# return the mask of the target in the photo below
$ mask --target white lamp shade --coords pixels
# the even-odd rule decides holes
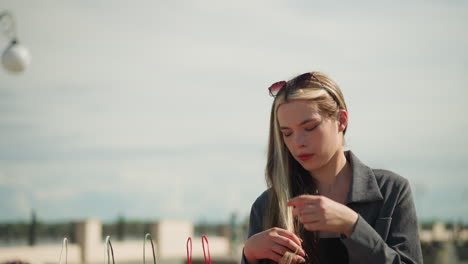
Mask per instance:
[[[5,51],[2,56],[2,62],[6,69],[11,72],[20,72],[24,71],[27,65],[29,65],[31,58],[30,54],[26,47],[18,43],[13,42]]]

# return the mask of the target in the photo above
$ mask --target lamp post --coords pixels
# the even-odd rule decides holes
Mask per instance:
[[[8,43],[7,47],[4,51],[1,58],[3,66],[10,72],[23,72],[31,60],[31,57],[28,49],[19,43],[16,33],[16,28],[15,21],[11,13],[7,11],[2,11],[0,14],[0,30],[3,36],[7,39]]]

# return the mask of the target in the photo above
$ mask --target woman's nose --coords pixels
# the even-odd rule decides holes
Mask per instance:
[[[301,133],[297,133],[295,139],[295,143],[297,147],[302,147],[306,146],[306,140],[303,134]]]

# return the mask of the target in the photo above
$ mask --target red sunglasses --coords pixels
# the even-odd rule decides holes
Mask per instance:
[[[312,73],[305,73],[293,79],[288,82],[284,81],[280,81],[273,84],[268,88],[269,92],[272,97],[276,97],[280,92],[282,92],[284,87],[286,87],[287,88],[283,90],[287,90],[291,88],[288,87],[299,87],[303,85],[292,85],[288,86],[287,84],[290,82],[294,83],[294,84],[298,83],[299,84],[311,78],[315,79],[320,85],[333,99],[340,107],[340,104],[334,92],[329,89],[327,89],[317,77]]]
[[[280,81],[273,84],[268,88],[269,92],[272,97],[276,97],[276,96],[282,89],[286,84],[288,82],[284,81]]]

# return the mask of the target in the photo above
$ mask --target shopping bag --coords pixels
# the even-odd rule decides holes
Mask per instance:
[[[204,235],[202,237],[202,246],[204,258],[204,263],[207,264],[212,264],[211,256],[210,254],[208,238]],[[192,264],[192,238],[190,237],[189,236],[186,243],[187,257],[187,264]],[[205,242],[206,244],[206,249],[205,246]]]
[[[112,264],[115,264],[114,255],[112,244],[110,239],[110,235],[107,235],[105,241],[105,255],[104,264],[106,264],[106,260],[107,260],[107,264],[110,264],[110,254],[112,257]],[[107,259],[106,257],[107,255]]]
[[[143,244],[143,264],[145,264],[145,253],[146,241],[149,239],[151,243],[153,259],[153,263],[156,264],[156,259],[154,245],[153,240],[149,232],[145,236]]]
[[[67,264],[68,256],[68,240],[66,236],[63,240],[62,244],[62,248],[60,254],[59,260],[59,264],[62,264],[62,254],[65,247],[65,264]]]

